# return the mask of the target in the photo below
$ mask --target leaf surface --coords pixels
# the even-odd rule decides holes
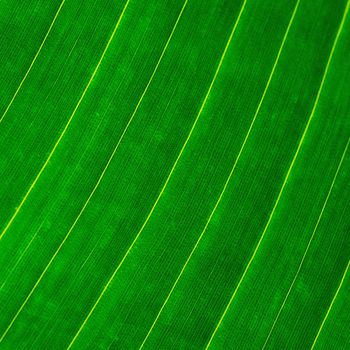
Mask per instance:
[[[11,349],[345,349],[350,346],[349,327],[350,192],[349,181],[350,153],[350,22],[348,1],[313,0],[273,1],[230,0],[138,1],[26,1],[27,6],[8,0],[0,3],[0,54],[2,58],[0,98],[0,308],[0,348]]]

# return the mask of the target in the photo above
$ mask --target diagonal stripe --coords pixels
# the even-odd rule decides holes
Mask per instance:
[[[98,180],[79,213],[69,230],[64,239],[65,242],[66,240],[77,223],[97,189],[109,166],[111,162],[114,157],[116,152],[130,125],[151,83],[163,57],[171,39],[175,30],[180,17],[177,20],[175,25],[171,33],[163,50],[149,81],[138,102],[128,122],[119,139],[117,144],[108,160],[106,165],[103,170]],[[35,237],[33,237],[16,263],[16,266],[19,261],[24,255],[33,241]],[[5,283],[5,282],[0,286],[0,291]],[[59,247],[59,251],[62,245],[62,243]],[[182,15],[184,7],[181,12]]]
[[[61,243],[50,260],[37,281],[26,298],[14,317],[9,326],[1,338],[0,341],[2,340],[32,295],[40,283],[52,263],[70,235],[80,218],[97,189],[103,178],[121,142],[137,112],[142,101],[157,71],[167,49],[178,24],[188,2],[187,0],[184,3],[169,37],[159,59],[146,87],[141,96],[120,138],[99,178],[88,198],[84,204],[78,215]],[[124,10],[125,10],[127,5],[126,3]]]
[[[241,285],[251,265],[251,264],[255,257],[267,230],[270,224],[283,192],[300,150],[303,143],[308,130],[310,124],[313,118],[323,87],[337,43],[340,36],[349,7],[349,1],[346,8],[340,25],[337,32],[336,37],[331,50],[321,82],[311,113],[304,131],[300,140],[296,151],[289,168],[279,193],[277,199],[271,212],[267,223],[250,259],[227,305],[214,330],[206,347],[208,349],[227,312],[235,297],[237,292]]]
[[[151,333],[157,322],[162,312],[183,274],[187,266],[199,244],[210,223],[215,212],[220,203],[230,181],[244,148],[260,110],[268,89],[273,76],[277,65],[292,23],[296,12],[298,7],[299,1],[298,1],[295,7],[291,18],[277,55],[271,72],[263,93],[253,118],[243,143],[237,156],[233,166],[227,179],[225,183],[222,191],[207,221],[205,226],[200,235],[197,241],[180,272],[177,278],[159,311],[151,327],[141,345],[139,349],[143,348],[143,347]]]
[[[96,74],[99,67],[110,45],[128,5],[130,0],[127,0],[122,12],[112,33],[110,37],[99,61],[90,79],[71,116],[68,122],[56,143],[54,147],[41,170],[32,184],[23,200],[3,232],[0,237],[1,238],[5,233],[9,227],[28,196],[38,180],[41,174],[44,170],[58,145],[67,129],[75,114],[89,87]],[[0,339],[0,343],[4,338],[28,301],[48,269],[64,242],[64,240],[58,249],[53,256],[36,283],[15,315],[8,326],[5,331],[2,335]]]
[[[2,283],[0,287],[0,293],[7,281],[11,276],[13,272],[21,261],[25,256],[27,251],[28,251],[38,235],[44,223],[47,218],[48,214],[46,214],[42,220],[42,221],[38,228],[24,249],[6,277]],[[82,159],[86,153],[94,138],[102,122],[103,116],[102,116],[93,134],[90,139],[89,143],[87,144],[86,148],[79,159],[72,173],[66,180],[69,181],[72,177],[73,175],[76,171]],[[54,202],[53,202],[47,211],[50,211],[54,205]]]
[[[15,264],[14,264],[6,278],[4,280],[0,287],[0,291],[2,290],[6,283],[8,279],[16,268],[22,259],[25,255],[27,251],[30,247],[32,243],[35,239],[39,233],[44,223],[44,220],[40,225],[31,239],[23,251],[20,255]],[[17,246],[16,248],[18,249]]]
[[[95,77],[98,70],[113,39],[122,19],[130,0],[127,0],[122,12],[112,33],[95,68],[82,94],[68,121],[59,137],[45,162],[39,172],[30,186],[22,200],[9,221],[0,235],[0,240],[1,240],[10,227],[25,202],[42,174],[47,166],[66,132],[74,117],[81,103],[84,98],[86,93]]]
[[[280,308],[266,339],[263,346],[262,350],[265,349],[277,322],[284,307],[293,288],[301,270],[305,259],[310,247],[313,240],[326,207],[335,183],[339,172],[343,162],[350,143],[350,138],[349,138],[337,168],[330,187],[324,203],[313,231],[306,248],[293,280],[287,293]]]
[[[63,6],[66,0],[62,0],[62,1],[53,19],[45,36],[29,67],[20,83],[10,101],[4,112],[1,116],[0,119],[0,123],[2,122],[9,110],[17,96],[22,86],[30,72],[46,41],[50,33]]]
[[[330,305],[322,322],[315,339],[310,350],[313,350],[315,346],[319,336],[327,319],[332,308],[340,290],[343,284],[347,273],[350,265],[350,261],[349,261],[346,268],[339,285],[334,296]]]
[[[94,311],[113,280],[116,274],[119,270],[140,236],[148,222],[154,211],[167,186],[178,163],[188,143],[200,117],[208,99],[213,87],[223,62],[225,56],[227,51],[240,18],[240,16],[243,11],[246,0],[245,0],[238,18],[233,29],[220,59],[219,63],[207,92],[195,120],[187,137],[177,157],[165,182],[157,198],[139,231],[120,262],[116,268],[91,309],[78,331],[72,340],[67,350],[71,348]]]

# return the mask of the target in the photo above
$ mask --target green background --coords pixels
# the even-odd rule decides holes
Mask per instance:
[[[350,277],[347,273],[350,255],[350,27],[349,3],[344,0],[207,0],[149,0],[21,1],[5,0],[0,2],[0,231],[0,349],[138,349],[142,346],[151,349],[296,349],[350,349]]]

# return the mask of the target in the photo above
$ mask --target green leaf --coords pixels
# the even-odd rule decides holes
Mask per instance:
[[[36,0],[20,1],[6,0],[0,3],[0,54],[2,65],[0,72],[0,349],[350,349],[350,278],[349,274],[350,246],[350,88],[350,1],[310,0],[277,1],[255,0],[108,1]]]

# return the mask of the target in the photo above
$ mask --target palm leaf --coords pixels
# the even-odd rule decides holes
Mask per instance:
[[[266,349],[350,349],[349,325],[350,191],[349,184],[350,144],[350,58],[349,1],[312,0],[274,1],[227,0],[141,1],[56,1],[30,0],[23,2],[3,1],[0,5],[0,54],[2,58],[0,101],[0,263],[1,347],[5,349]]]

